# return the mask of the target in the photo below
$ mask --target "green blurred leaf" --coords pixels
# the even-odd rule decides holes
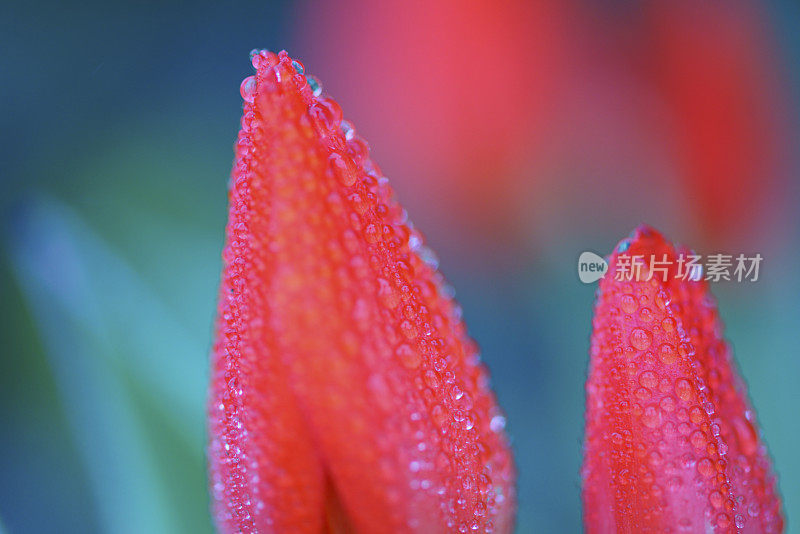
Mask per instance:
[[[74,212],[53,200],[38,199],[27,207],[17,222],[12,249],[14,268],[39,327],[92,484],[103,530],[112,533],[167,532],[210,532],[203,454],[207,340],[194,339],[183,329],[160,300],[123,259],[114,254]]]

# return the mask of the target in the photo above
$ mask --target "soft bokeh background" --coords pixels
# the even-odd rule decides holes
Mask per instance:
[[[487,3],[348,0],[328,4],[259,1],[251,4],[88,2],[73,6],[11,1],[0,6],[0,231],[0,521],[10,533],[211,532],[204,468],[205,384],[226,211],[226,186],[241,109],[239,82],[250,73],[247,53],[253,47],[286,48],[318,76],[373,148],[373,154],[440,258],[442,269],[456,288],[472,333],[480,343],[508,417],[520,472],[519,532],[575,532],[580,530],[579,474],[585,377],[594,286],[580,284],[575,260],[584,249],[604,253],[641,221],[702,252],[759,253],[765,258],[758,283],[722,283],[713,287],[778,469],[790,527],[800,520],[800,441],[797,334],[800,327],[800,119],[800,9],[794,1],[660,2],[562,1]]]

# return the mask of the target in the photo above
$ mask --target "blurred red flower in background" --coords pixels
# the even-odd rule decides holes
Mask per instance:
[[[516,192],[511,181],[532,143],[547,142],[547,126],[564,82],[569,43],[563,30],[565,6],[558,2],[462,2],[451,0],[420,2],[351,0],[341,3],[313,7],[315,16],[309,18],[308,39],[317,46],[309,49],[314,62],[342,89],[340,99],[356,110],[361,130],[379,134],[384,142],[379,149],[385,166],[402,171],[403,182],[415,194],[409,195],[427,211],[439,215],[435,224],[448,226],[448,218],[459,218],[459,229],[452,238],[514,241],[510,234],[519,230],[512,206]]]
[[[696,212],[705,238],[717,243],[733,236],[748,235],[768,218],[763,216],[778,203],[781,158],[785,156],[787,134],[785,120],[779,115],[790,106],[786,95],[780,93],[780,66],[775,56],[776,44],[770,37],[764,10],[753,2],[733,1],[722,8],[702,2],[654,2],[645,8],[651,46],[643,49],[652,55],[641,58],[641,63],[666,105],[671,123],[677,168],[686,190],[690,192],[688,205]]]
[[[215,521],[223,532],[319,532],[323,527],[368,532],[512,531],[515,504],[514,469],[501,415],[473,341],[468,338],[455,303],[418,231],[409,223],[386,180],[369,157],[369,149],[332,99],[321,96],[320,85],[283,51],[280,56],[264,51],[252,54],[257,74],[244,80],[241,90],[245,103],[230,190],[230,205],[209,407],[211,484]]]
[[[537,223],[574,224],[585,233],[586,219],[561,221],[560,214],[582,210],[583,193],[599,186],[626,220],[638,216],[643,206],[663,216],[672,225],[686,224],[699,238],[725,248],[766,232],[785,197],[788,129],[783,114],[794,106],[780,89],[785,83],[764,8],[739,0],[720,6],[689,2],[652,2],[642,6],[623,4],[578,5],[553,0],[467,3],[445,0],[420,3],[350,0],[326,7],[315,5],[304,31],[312,58],[372,138],[380,138],[383,167],[402,175],[403,187],[422,211],[436,218],[435,228],[467,252],[478,238],[484,246],[521,250],[529,247]],[[668,193],[682,209],[666,211],[659,201]],[[607,209],[591,215],[618,224]]]
[[[677,278],[678,255],[690,251],[675,248],[654,230],[642,226],[628,239],[621,241],[610,258],[608,274],[600,281],[595,309],[587,395],[585,457],[583,471],[584,522],[588,533],[681,531],[695,533],[775,533],[783,531],[781,504],[772,470],[743,381],[739,377],[729,345],[722,338],[722,325],[706,282]],[[620,256],[624,255],[630,258],[641,254],[645,260],[640,277],[631,281],[615,275]],[[649,258],[670,262],[665,282],[658,273],[647,280]]]

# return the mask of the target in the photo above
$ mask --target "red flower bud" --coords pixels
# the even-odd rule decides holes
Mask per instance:
[[[418,231],[413,228],[361,139],[333,100],[321,95],[319,84],[285,53],[254,52],[252,57],[257,73],[242,84],[244,111],[230,187],[230,205],[216,341],[213,351],[209,414],[211,441],[209,451],[214,517],[223,532],[320,532],[326,523],[360,532],[510,532],[515,503],[513,460],[503,428],[505,421],[497,405],[475,345],[468,339],[456,305]]]
[[[621,242],[610,257],[608,274],[600,281],[595,308],[587,396],[585,452],[583,471],[584,522],[588,533],[634,532],[743,533],[778,533],[784,528],[776,482],[743,381],[739,376],[729,347],[722,338],[722,325],[706,282],[680,278],[678,256],[689,251],[677,250],[653,229],[641,227],[628,239]],[[641,255],[645,261],[639,277],[629,281],[614,274],[623,254],[629,258]],[[649,270],[650,258],[669,262],[666,274]]]

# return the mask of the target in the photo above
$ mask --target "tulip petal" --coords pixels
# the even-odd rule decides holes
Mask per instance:
[[[321,95],[318,83],[284,52],[278,55],[263,51],[252,55],[257,74],[243,82],[244,112],[232,182],[211,405],[211,460],[218,522],[224,531],[279,531],[277,520],[299,531],[318,531],[327,505],[328,524],[337,523],[330,501],[339,501],[347,523],[357,532],[511,531],[514,507],[514,471],[502,416],[488,382],[487,373],[460,319],[460,312],[436,268],[434,257],[393,197],[390,186],[370,158],[368,145],[343,118],[337,102]],[[290,517],[283,501],[292,501]],[[234,414],[224,412],[232,400]],[[277,492],[279,479],[287,486]]]
[[[663,532],[670,528],[678,532],[702,533],[711,532],[774,533],[784,530],[780,501],[770,463],[744,385],[736,369],[730,348],[722,338],[722,326],[706,282],[677,278],[678,255],[689,251],[676,249],[654,230],[643,226],[616,248],[609,261],[609,274],[600,283],[595,309],[587,399],[585,453],[583,472],[584,521],[588,532]],[[662,274],[644,268],[638,280],[619,280],[615,274],[620,256],[643,256],[645,266],[653,254],[658,262],[666,257],[670,265],[664,282]]]

